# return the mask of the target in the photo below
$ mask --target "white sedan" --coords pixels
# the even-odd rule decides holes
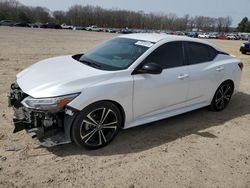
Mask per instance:
[[[47,59],[35,64],[24,70],[17,75],[17,81],[11,85],[11,89],[9,97],[9,105],[13,107],[15,112],[14,122],[15,132],[25,129],[34,137],[38,137],[42,145],[49,146],[73,142],[80,146],[95,149],[106,145],[111,142],[121,128],[125,129],[155,121],[204,107],[209,105],[213,111],[221,111],[228,105],[232,95],[238,91],[243,65],[241,61],[205,41],[187,37],[162,34],[131,34],[117,37],[102,44],[84,54],[63,56]]]
[[[203,33],[202,33],[198,35],[198,38],[202,38],[207,39],[209,38],[209,34]]]

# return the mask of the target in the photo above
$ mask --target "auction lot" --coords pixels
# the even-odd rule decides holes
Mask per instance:
[[[40,147],[37,142],[23,131],[12,135],[13,128],[12,121],[12,110],[7,107],[7,94],[10,85],[15,79],[17,73],[28,66],[40,60],[55,56],[81,53],[118,34],[89,32],[85,31],[57,30],[22,28],[0,27],[0,141],[0,187],[118,187],[198,187],[219,187],[232,188],[239,187],[246,188],[250,186],[250,55],[242,55],[239,51],[240,46],[243,41],[209,40],[229,53],[234,55],[242,60],[244,66],[240,92],[234,96],[228,108],[222,112],[212,112],[205,108],[143,126],[121,131],[113,142],[106,147],[95,151],[80,149],[73,144],[66,145],[48,149]]]

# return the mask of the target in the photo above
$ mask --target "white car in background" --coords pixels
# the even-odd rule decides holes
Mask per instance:
[[[216,111],[220,111],[227,107],[232,96],[238,90],[243,66],[241,61],[203,40],[180,36],[161,34],[130,34],[117,37],[102,44],[84,54],[55,57],[38,62],[18,74],[16,82],[12,84],[8,103],[14,108],[15,114],[14,120],[15,132],[25,129],[34,137],[38,137],[44,147],[73,142],[80,146],[95,149],[107,145],[116,135],[121,128],[125,129],[155,121],[180,114],[207,106]]]
[[[72,25],[68,25],[64,23],[62,25],[61,23],[61,28],[64,29],[73,29],[75,27]]]
[[[208,39],[209,38],[209,34],[206,33],[202,33],[198,35],[198,38]]]
[[[208,35],[210,40],[211,39],[216,39],[218,34],[219,33],[212,32],[214,33],[209,33]]]
[[[93,25],[89,27],[86,27],[86,30],[89,31],[94,31],[98,32],[102,31],[102,29],[94,25]]]

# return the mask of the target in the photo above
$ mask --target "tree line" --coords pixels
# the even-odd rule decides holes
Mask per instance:
[[[47,8],[43,7],[32,7],[23,5],[15,0],[0,0],[0,20],[7,19],[12,19],[16,21],[22,21],[34,23],[39,22],[43,23],[50,22],[54,22],[60,24],[65,23],[69,25],[80,26],[98,25],[100,27],[125,28],[148,29],[167,30],[190,31],[194,28],[198,30],[207,31],[228,32],[231,30],[232,18],[228,16],[215,18],[206,16],[194,16],[186,15],[182,17],[178,17],[176,14],[170,13],[166,14],[162,13],[146,13],[142,11],[133,11],[117,9],[105,9],[98,6],[89,6],[75,5],[71,7],[66,11],[51,11]]]

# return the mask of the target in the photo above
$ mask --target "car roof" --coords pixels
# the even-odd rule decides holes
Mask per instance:
[[[173,35],[162,33],[138,33],[140,34],[136,33],[138,34],[129,34],[118,36],[118,37],[131,39],[147,41],[151,42],[156,43],[162,40],[171,41],[191,41],[205,43],[209,43],[206,41],[200,39],[192,38],[191,38],[187,36],[179,35]]]
[[[147,41],[155,43],[159,42],[161,40],[169,38],[170,36],[173,37],[173,36],[162,33],[159,34],[155,33],[142,33],[138,34],[128,34],[119,36],[119,37],[133,39]]]
[[[223,52],[225,51],[221,49],[205,40],[195,38],[187,37],[189,36],[171,35],[163,33],[158,34],[158,33],[138,33],[136,34],[131,34],[121,35],[117,37],[124,38],[133,39],[137,40],[148,41],[150,42],[157,43],[162,40],[165,40],[166,42],[177,41],[186,41],[197,42],[205,44],[211,46],[217,50]]]

